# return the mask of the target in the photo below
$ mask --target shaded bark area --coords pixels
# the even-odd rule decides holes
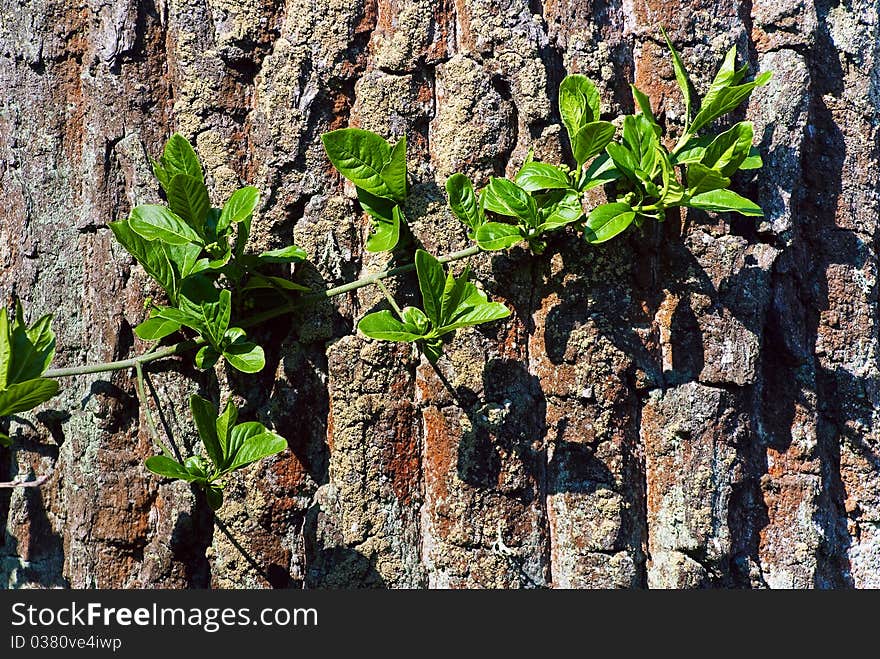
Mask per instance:
[[[763,205],[764,220],[670,213],[664,224],[593,249],[569,234],[556,235],[540,257],[520,251],[478,256],[472,265],[487,292],[515,310],[507,322],[457,333],[436,370],[404,347],[367,341],[352,332],[359,316],[383,303],[380,293],[366,288],[260,330],[269,365],[258,377],[200,374],[184,361],[153,369],[151,379],[167,428],[187,451],[198,447],[184,404],[188,394],[234,396],[246,417],[271,425],[289,440],[290,451],[234,477],[216,524],[203,500],[183,484],[162,482],[143,469],[151,447],[129,372],[75,378],[44,409],[12,422],[13,448],[0,450],[0,479],[55,469],[43,488],[0,492],[0,587],[880,587],[880,465],[876,241],[878,210],[878,12],[876,3],[797,0],[588,2],[569,0],[89,0],[76,6],[54,0],[29,0],[0,10],[0,182],[7,195],[0,216],[0,290],[5,304],[18,295],[32,314],[55,312],[59,366],[124,358],[147,348],[131,332],[155,288],[112,238],[106,224],[159,197],[147,161],[174,129],[191,138],[203,159],[215,206],[243,181],[264,192],[251,240],[262,249],[300,243],[312,260],[297,273],[309,285],[334,285],[386,266],[389,256],[363,252],[369,222],[357,212],[354,191],[329,167],[319,134],[349,124],[408,139],[412,194],[406,210],[415,240],[436,254],[466,247],[466,233],[445,208],[444,179],[461,170],[482,186],[491,175],[511,174],[534,146],[536,158],[557,162],[570,154],[559,124],[556,87],[566,73],[582,72],[600,84],[605,114],[632,113],[631,81],[651,96],[657,115],[680,127],[684,109],[657,26],[665,24],[701,92],[732,43],[755,69],[775,72],[736,116],[754,121],[766,167],[737,185]],[[392,283],[400,300],[419,299],[412,277]]]

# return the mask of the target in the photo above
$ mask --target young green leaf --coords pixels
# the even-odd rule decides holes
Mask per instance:
[[[570,141],[586,124],[598,121],[600,114],[600,100],[599,93],[595,85],[586,77],[582,75],[575,74],[566,76],[559,88],[559,101],[560,115],[569,135]]]
[[[584,172],[582,179],[583,183],[579,190],[584,191],[615,181],[619,179],[621,175],[619,171],[615,168],[614,162],[607,153],[605,153],[596,158]]]
[[[263,349],[259,346],[252,342],[246,341],[239,341],[231,344],[224,349],[222,353],[227,362],[234,368],[245,373],[255,373],[261,371],[265,366],[265,357]]]
[[[611,159],[616,170],[621,174],[632,180],[637,180],[636,171],[640,164],[633,152],[624,145],[613,142],[606,145],[606,151]]]
[[[687,191],[688,195],[693,196],[709,191],[728,187],[731,181],[720,172],[710,168],[700,163],[693,163],[687,166]]]
[[[213,463],[217,465],[223,464],[223,449],[217,431],[218,412],[216,407],[212,402],[197,395],[191,395],[190,400],[190,408],[206,452]]]
[[[0,417],[30,410],[57,395],[59,388],[59,383],[55,380],[44,378],[36,378],[24,381],[10,383],[7,388],[0,390]]]
[[[8,380],[9,367],[11,363],[12,351],[11,331],[7,309],[4,307],[0,309],[0,389],[4,389],[7,386]]]
[[[707,192],[691,197],[685,205],[692,208],[715,212],[735,212],[747,216],[762,217],[763,213],[762,209],[753,202],[728,189],[720,189]]]
[[[228,400],[223,413],[216,418],[216,433],[219,441],[221,458],[215,461],[215,465],[219,470],[227,463],[231,455],[229,449],[231,434],[238,418],[238,410],[231,400]]]
[[[173,301],[177,298],[177,277],[168,256],[165,251],[158,249],[149,241],[143,238],[131,228],[129,220],[109,223],[110,228],[117,240],[141,265],[150,277],[159,283]]]
[[[572,142],[573,154],[579,171],[586,162],[603,151],[613,138],[615,133],[614,125],[606,121],[596,121],[584,125],[576,134]]]
[[[524,224],[528,226],[537,226],[537,208],[534,198],[527,192],[509,180],[500,178],[492,178],[488,186],[483,190],[482,198],[485,209],[502,215],[517,218]]]
[[[385,166],[391,159],[391,150],[387,142],[380,136],[368,131],[356,128],[345,128],[322,134],[322,141],[330,161],[341,174],[357,186],[379,197],[395,198],[381,174]]]
[[[551,231],[579,220],[583,217],[583,210],[579,196],[575,191],[568,191],[562,198],[551,206],[549,212],[543,220],[539,227],[540,232]]]
[[[197,351],[194,360],[196,367],[202,370],[206,370],[212,368],[220,358],[221,354],[210,345],[205,345]]]
[[[178,174],[188,175],[203,183],[204,179],[200,162],[193,148],[187,139],[178,133],[174,133],[166,143],[161,160],[161,165],[169,182]]]
[[[607,241],[621,233],[632,223],[635,217],[635,212],[628,204],[619,202],[600,205],[589,214],[585,228],[585,239],[592,244],[597,244]]]
[[[710,102],[704,101],[691,127],[691,131],[696,132],[708,125],[718,118],[736,108],[741,102],[745,100],[754,89],[767,83],[773,75],[769,71],[757,76],[753,81],[739,85],[726,87],[720,90]]]
[[[19,301],[16,301],[14,318],[11,324],[7,321],[4,309],[0,323],[5,329],[2,352],[8,352],[8,357],[0,363],[3,371],[2,379],[4,387],[17,382],[21,382],[39,377],[49,366],[54,356],[55,348],[55,336],[51,329],[51,315],[45,315],[28,328],[24,319],[23,309]]]
[[[377,312],[371,313],[363,317],[358,324],[358,330],[367,337],[380,340],[402,342],[412,342],[422,338],[425,334],[412,323],[405,323],[395,317],[391,311],[384,310]]]
[[[571,185],[567,173],[557,166],[538,162],[531,162],[524,165],[517,174],[516,185],[528,192],[534,192],[542,190],[559,189],[568,189]]]
[[[438,337],[461,328],[482,324],[505,318],[510,315],[510,310],[501,303],[488,301],[485,294],[480,291],[474,285],[469,283],[465,291],[466,297],[448,323],[435,332]]]
[[[142,205],[134,208],[130,213],[129,225],[132,230],[146,240],[155,240],[175,245],[182,245],[188,243],[200,243],[201,239],[194,229],[167,208],[157,205]]]
[[[144,461],[148,470],[157,475],[169,478],[183,480],[188,482],[193,480],[193,476],[181,464],[166,456],[153,456]]]
[[[159,317],[153,317],[144,321],[135,327],[134,331],[137,336],[143,340],[152,341],[158,341],[180,330],[181,324]]]
[[[690,80],[680,57],[670,40],[662,25],[660,28],[672,58],[674,72],[678,85],[682,92],[685,105],[685,122],[686,130],[691,118],[693,104]]]
[[[201,245],[190,243],[182,245],[173,245],[166,243],[157,243],[156,246],[160,249],[165,252],[168,260],[176,269],[176,278],[178,281],[184,279],[198,271],[199,265],[199,259],[203,250]]]
[[[259,460],[284,451],[287,447],[287,441],[282,437],[270,431],[266,431],[262,433],[248,437],[243,442],[234,457],[228,469],[235,470],[245,467]]]
[[[423,307],[427,316],[436,327],[441,323],[442,313],[442,298],[444,290],[446,277],[442,266],[437,259],[427,252],[420,249],[415,252],[415,266],[423,301]]]
[[[391,221],[386,221],[375,216],[371,234],[365,244],[365,249],[370,252],[380,252],[389,251],[395,248],[399,242],[401,225],[404,221],[400,207],[394,204],[391,214]]]
[[[399,202],[403,202],[406,198],[407,194],[406,140],[405,134],[394,146],[391,150],[388,162],[386,162],[380,172],[382,180],[394,199]]]
[[[201,180],[186,174],[177,174],[170,179],[166,192],[170,210],[182,219],[201,236],[205,236],[205,221],[210,208],[207,188]]]
[[[222,233],[232,224],[248,221],[249,222],[259,202],[259,192],[255,187],[247,186],[237,190],[232,194],[224,205],[217,222],[216,231],[218,235]]]
[[[471,181],[464,175],[460,173],[455,173],[446,180],[446,188],[449,206],[456,218],[471,229],[472,233],[476,231],[483,222],[482,214]]]
[[[745,121],[736,124],[728,130],[717,136],[707,147],[701,160],[702,165],[718,170],[726,177],[732,176],[740,167],[749,155],[751,151],[753,138],[753,123]]]
[[[245,422],[231,427],[227,443],[225,447],[224,461],[220,468],[221,473],[228,473],[238,452],[245,443],[252,438],[267,433],[267,430],[264,425],[258,422]]]
[[[662,129],[653,113],[649,98],[634,85],[630,84],[634,99],[640,110],[650,123],[659,138],[662,134]]]
[[[258,260],[262,263],[294,263],[302,261],[307,258],[307,254],[304,249],[295,245],[290,246],[273,250],[265,251],[258,255]]]
[[[477,229],[476,240],[481,249],[488,251],[496,251],[506,249],[510,247],[523,239],[522,233],[517,226],[495,222],[487,222]]]

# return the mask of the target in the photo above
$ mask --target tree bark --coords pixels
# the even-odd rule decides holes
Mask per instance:
[[[359,316],[382,302],[381,293],[369,287],[272,324],[257,334],[267,350],[268,368],[257,376],[199,374],[185,358],[150,370],[165,426],[190,449],[197,438],[184,405],[189,393],[228,397],[288,439],[291,450],[235,477],[215,525],[205,501],[187,486],[150,476],[142,462],[153,450],[129,371],[65,380],[61,396],[11,426],[14,446],[0,451],[0,482],[22,473],[52,474],[42,487],[0,491],[0,587],[880,587],[880,466],[876,236],[878,229],[878,12],[876,3],[795,0],[586,2],[571,0],[85,0],[7,0],[0,12],[0,181],[5,194],[0,226],[0,293],[22,298],[30,314],[55,313],[59,367],[129,357],[147,348],[131,332],[157,290],[114,240],[106,224],[159,197],[148,163],[174,129],[191,138],[204,162],[215,206],[242,182],[257,186],[263,194],[251,241],[262,249],[296,242],[307,249],[312,264],[297,271],[312,286],[335,285],[386,266],[389,258],[362,250],[370,225],[322,151],[320,133],[352,124],[408,141],[413,194],[406,210],[416,239],[435,254],[466,248],[465,231],[446,209],[443,183],[456,170],[478,181],[514,172],[533,146],[536,158],[560,162],[569,150],[558,124],[557,86],[566,73],[584,73],[598,83],[605,114],[632,113],[631,81],[651,96],[657,113],[680,125],[684,108],[658,26],[665,25],[701,93],[733,43],[751,67],[776,74],[736,115],[754,121],[765,168],[738,186],[765,208],[764,220],[688,213],[596,248],[563,231],[540,257],[518,250],[471,259],[486,292],[515,310],[509,321],[457,333],[439,366],[446,383],[408,348],[366,340],[352,330]],[[419,300],[413,278],[393,283],[400,300]]]

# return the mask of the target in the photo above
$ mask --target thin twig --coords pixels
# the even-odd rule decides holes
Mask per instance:
[[[49,474],[45,474],[38,477],[31,481],[23,481],[16,478],[15,480],[7,482],[0,482],[0,488],[35,488],[40,486],[48,480],[51,475],[51,471]]]
[[[160,438],[157,427],[153,418],[149,402],[145,394],[143,365],[140,361],[136,361],[134,365],[136,372],[136,389],[139,402],[144,411],[146,422],[152,438],[155,444],[159,446],[165,456],[171,457],[173,454],[165,445]]]
[[[380,288],[384,295],[387,300],[390,304],[400,320],[403,321],[402,312],[400,308],[397,304],[393,296],[389,290],[381,280],[377,280],[375,283]]]

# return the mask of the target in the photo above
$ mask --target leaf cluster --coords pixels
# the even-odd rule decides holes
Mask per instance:
[[[229,400],[221,414],[213,403],[197,395],[190,397],[190,408],[203,444],[206,456],[199,455],[191,456],[181,463],[168,454],[153,456],[146,460],[146,467],[155,474],[192,483],[203,489],[210,507],[215,511],[223,504],[222,478],[261,459],[278,453],[287,448],[287,441],[258,422],[237,423],[239,409]]]
[[[180,134],[173,134],[166,144],[161,159],[153,161],[153,170],[166,196],[167,205],[139,205],[132,210],[128,219],[109,224],[115,237],[165,291],[169,305],[151,304],[149,318],[135,328],[136,335],[145,340],[160,340],[185,328],[194,331],[205,344],[196,356],[196,366],[209,369],[221,356],[235,369],[249,373],[260,371],[265,364],[263,349],[248,339],[244,330],[234,323],[249,299],[266,290],[284,299],[291,291],[308,290],[284,278],[268,274],[265,270],[279,263],[295,263],[306,258],[305,252],[295,245],[256,254],[246,252],[253,215],[259,203],[259,191],[249,186],[236,190],[220,208],[211,206],[201,164],[191,144]]]
[[[56,343],[55,335],[51,328],[52,315],[44,315],[29,327],[25,323],[21,304],[17,300],[14,313],[11,319],[6,308],[0,309],[0,418],[30,410],[58,394],[59,385],[57,380],[41,377],[48,368],[54,356]],[[8,447],[11,438],[0,432],[0,445]]]
[[[379,252],[392,250],[399,244],[401,227],[404,221],[402,206],[406,200],[407,192],[406,136],[401,137],[393,146],[376,133],[357,128],[345,128],[322,134],[322,141],[330,161],[341,174],[355,185],[360,205],[371,219],[373,229],[365,245],[366,251]]]
[[[452,272],[446,273],[442,265],[434,256],[423,250],[417,250],[415,254],[415,265],[423,303],[422,308],[408,306],[398,312],[385,310],[368,314],[358,323],[358,329],[365,335],[374,339],[409,343],[417,342],[431,363],[436,363],[442,353],[442,338],[460,328],[478,325],[507,317],[511,313],[502,303],[489,302],[485,294],[469,281],[469,271],[467,267],[461,276],[455,277]]]

